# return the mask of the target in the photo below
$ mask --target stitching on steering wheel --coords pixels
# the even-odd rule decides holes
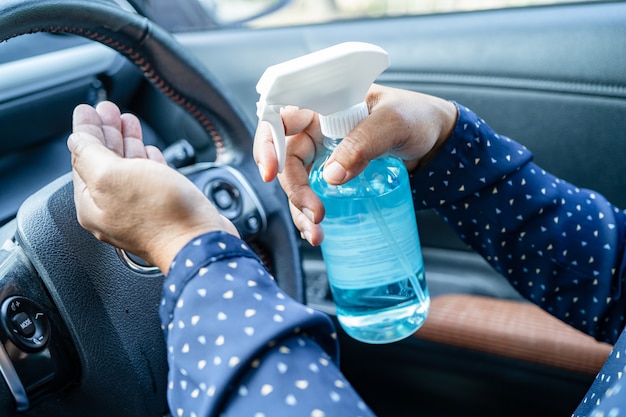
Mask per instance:
[[[30,29],[26,34],[43,33],[64,33],[76,35],[96,41],[105,45],[117,51],[133,62],[135,66],[141,70],[143,74],[149,81],[172,101],[182,107],[193,117],[198,121],[209,134],[214,143],[216,150],[216,160],[222,156],[225,147],[223,138],[211,120],[194,104],[174,89],[153,67],[149,61],[141,53],[111,37],[106,35],[101,35],[97,32],[92,32],[79,27],[55,26],[47,28]],[[22,34],[15,33],[13,36],[0,40],[1,43]]]

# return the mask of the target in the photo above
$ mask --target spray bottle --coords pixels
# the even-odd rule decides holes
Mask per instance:
[[[389,155],[373,160],[359,176],[340,186],[329,185],[323,178],[324,165],[332,151],[339,143],[368,113],[365,96],[372,83],[389,65],[388,54],[378,46],[357,42],[347,42],[269,67],[257,83],[257,92],[261,95],[256,109],[259,119],[270,123],[278,159],[279,173],[283,169],[286,156],[285,132],[280,114],[280,108],[289,105],[310,109],[318,113],[327,152],[314,162],[309,177],[311,187],[324,204],[326,214],[321,224],[325,236],[321,248],[339,323],[349,336],[367,343],[389,343],[408,337],[423,324],[428,312],[430,300],[424,274],[423,262],[407,170],[401,160]]]

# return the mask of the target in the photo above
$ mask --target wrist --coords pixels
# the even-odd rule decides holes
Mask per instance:
[[[183,248],[199,236],[212,232],[217,232],[222,230],[214,227],[213,225],[204,225],[180,231],[175,234],[163,233],[155,239],[147,250],[148,254],[148,260],[162,271],[166,275],[168,274],[173,261]]]
[[[439,134],[433,146],[419,161],[415,169],[417,170],[428,164],[452,135],[457,124],[459,112],[456,103],[449,101],[440,99],[436,99],[437,101],[434,105],[436,115],[435,119],[440,127]]]

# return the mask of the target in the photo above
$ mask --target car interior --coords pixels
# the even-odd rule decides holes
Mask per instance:
[[[164,275],[138,258],[101,242],[79,226],[75,215],[69,153],[66,146],[75,105],[110,100],[141,118],[146,142],[162,148],[169,164],[189,177],[234,224],[292,298],[333,315],[334,309],[320,250],[301,239],[290,217],[286,196],[277,182],[263,183],[251,154],[256,123],[257,81],[267,67],[347,40],[377,44],[388,52],[391,64],[376,83],[440,96],[471,108],[497,131],[527,146],[539,166],[582,188],[597,190],[618,207],[626,207],[626,176],[620,173],[626,150],[626,1],[581,2],[435,14],[337,20],[323,23],[252,29],[244,23],[217,28],[215,24],[195,25],[198,14],[188,14],[180,18],[191,23],[184,32],[172,13],[163,21],[154,21],[147,3],[98,0],[9,0],[0,2],[0,377],[0,414],[6,416],[169,416],[166,398],[167,363],[157,310]],[[569,416],[580,402],[612,348],[566,325],[521,297],[489,264],[464,244],[434,210],[416,213],[432,305],[426,323],[411,337],[388,345],[368,345],[340,333],[341,369],[375,413],[381,416]],[[25,334],[14,327],[19,314],[33,318],[32,333]]]

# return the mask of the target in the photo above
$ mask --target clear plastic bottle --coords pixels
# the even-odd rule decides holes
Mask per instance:
[[[323,202],[326,213],[322,225],[325,236],[321,246],[339,323],[352,338],[369,343],[388,343],[400,340],[412,334],[422,325],[428,314],[430,299],[424,275],[424,267],[407,172],[403,162],[394,157],[380,158],[372,161],[358,177],[340,186],[329,185],[323,178],[324,164],[331,151],[340,141],[326,138],[325,143],[330,152],[315,162],[310,175],[311,187]]]
[[[387,53],[375,45],[353,42],[336,45],[268,68],[256,86],[261,96],[257,106],[258,119],[270,122],[280,170],[284,167],[286,155],[285,133],[279,109],[287,104],[315,110],[319,115],[321,132],[326,136],[325,143],[328,152],[314,163],[310,176],[311,187],[323,202],[326,213],[322,225],[325,236],[321,246],[340,325],[352,338],[369,343],[389,343],[408,337],[422,325],[428,313],[430,299],[425,279],[421,250],[407,171],[401,160],[390,156],[371,161],[363,173],[342,186],[330,186],[323,178],[324,165],[332,150],[358,123],[368,116],[368,110],[364,97],[371,83],[388,65]]]

